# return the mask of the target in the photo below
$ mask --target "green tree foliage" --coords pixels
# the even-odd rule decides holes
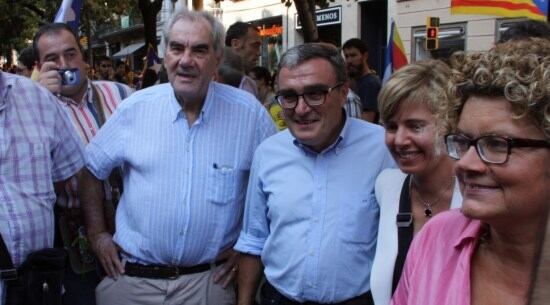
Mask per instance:
[[[19,50],[25,47],[29,46],[29,41],[31,40],[39,26],[53,21],[62,0],[0,0],[0,12],[5,12],[0,15],[0,51],[3,55],[8,57],[11,49]],[[85,0],[81,15],[80,32],[89,37],[94,33],[100,25],[114,24],[118,21],[117,16],[120,14],[128,14],[128,11],[135,11],[135,1],[105,0]]]

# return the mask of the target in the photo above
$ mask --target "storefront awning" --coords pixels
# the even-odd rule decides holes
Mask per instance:
[[[145,44],[144,42],[141,42],[137,43],[131,44],[125,47],[118,52],[113,55],[113,59],[121,59],[126,57],[132,54],[144,46]]]

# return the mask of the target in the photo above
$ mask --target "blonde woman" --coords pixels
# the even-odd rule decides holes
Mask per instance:
[[[376,253],[372,269],[371,288],[376,305],[387,305],[399,279],[408,248],[413,237],[427,221],[440,212],[460,206],[461,197],[452,172],[453,160],[449,158],[445,152],[444,141],[445,128],[434,114],[445,97],[445,88],[451,71],[443,62],[432,60],[408,65],[396,71],[382,89],[379,96],[379,106],[382,122],[385,129],[386,144],[399,168],[386,170],[379,175],[376,182],[375,191],[380,208],[380,218]]]

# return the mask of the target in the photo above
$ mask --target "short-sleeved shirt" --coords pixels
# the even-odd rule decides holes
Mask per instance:
[[[29,79],[22,77],[0,72],[0,231],[15,266],[19,266],[30,252],[53,246],[54,228],[53,210],[56,197],[53,182],[63,181],[75,174],[84,164],[82,143],[64,111],[50,92]]]
[[[361,100],[362,106],[362,111],[372,111],[378,114],[378,102],[377,98],[381,88],[381,82],[379,78],[375,73],[369,73],[364,75],[358,79],[356,84],[355,91],[359,96]]]
[[[204,104],[197,120],[190,126],[170,84],[157,85],[136,92],[121,104],[86,148],[86,160],[88,169],[99,179],[105,179],[114,167],[123,166],[124,192],[117,208],[115,241],[127,254],[128,260],[146,264],[156,264],[190,266],[213,261],[220,252],[232,246],[238,237],[246,187],[253,154],[256,148],[266,137],[275,133],[275,127],[265,108],[251,95],[241,90],[211,81]]]
[[[85,145],[96,135],[101,125],[102,116],[106,121],[112,114],[122,100],[131,94],[134,91],[126,85],[109,81],[94,81],[88,83],[87,90],[80,103],[65,97],[59,97],[58,100],[69,117],[75,129]],[[77,192],[77,180],[74,176],[65,183],[63,193],[58,196],[57,204],[62,207],[75,208],[80,208]],[[104,195],[111,196],[108,190]],[[96,105],[100,105],[101,109],[96,109]],[[104,189],[109,190],[108,185],[105,185]]]

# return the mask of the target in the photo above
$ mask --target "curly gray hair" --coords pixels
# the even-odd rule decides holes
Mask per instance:
[[[467,54],[463,52],[457,52],[451,58],[452,73],[447,91],[448,97],[440,115],[450,124],[451,128],[455,128],[464,105],[467,99],[472,96],[503,97],[510,103],[517,119],[526,116],[544,133],[546,138],[550,138],[550,41],[536,38],[532,38],[528,40],[510,41],[495,46],[488,53],[477,53]]]

